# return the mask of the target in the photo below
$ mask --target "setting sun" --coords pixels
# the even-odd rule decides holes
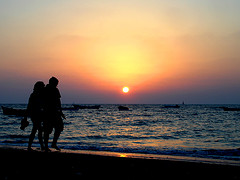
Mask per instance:
[[[125,93],[128,93],[129,92],[129,88],[127,87],[123,87],[122,91]]]

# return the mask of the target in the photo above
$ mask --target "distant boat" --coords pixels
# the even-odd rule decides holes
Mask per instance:
[[[220,107],[225,111],[240,111],[240,108],[234,108],[224,107]]]
[[[178,105],[165,105],[164,108],[180,108],[180,106]]]
[[[83,109],[98,109],[102,106],[100,105],[95,105],[91,106],[79,105],[74,104],[74,106],[73,104],[74,108]]]
[[[3,112],[3,114],[6,115],[12,115],[21,116],[25,116],[26,114],[26,109],[18,109],[10,108],[2,106],[1,105]]]
[[[128,107],[124,106],[118,106],[119,111],[128,111],[130,109]]]

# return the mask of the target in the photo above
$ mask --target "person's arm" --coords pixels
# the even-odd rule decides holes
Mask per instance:
[[[27,107],[26,112],[24,118],[26,120],[28,119],[26,118],[30,115],[32,104],[32,93],[29,98]]]
[[[31,108],[32,100],[31,96],[30,96],[27,107],[24,118],[21,120],[21,124],[20,129],[23,130],[29,125],[29,121],[28,123],[27,118],[30,114]]]
[[[66,118],[62,111],[61,102],[60,97],[58,100],[58,107],[60,114],[62,118],[66,119]]]
[[[62,118],[66,119],[66,118],[62,111],[61,102],[61,98],[60,100],[61,96],[59,91],[57,88],[58,92],[58,98],[59,96],[57,104],[58,106],[58,108],[60,112]]]

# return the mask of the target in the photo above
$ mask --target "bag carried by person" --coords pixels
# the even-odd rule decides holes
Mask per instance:
[[[29,125],[29,121],[28,123],[27,118],[25,118],[21,120],[21,125],[20,129],[22,130],[26,130],[24,129]]]

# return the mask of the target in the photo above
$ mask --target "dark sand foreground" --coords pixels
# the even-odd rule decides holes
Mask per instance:
[[[226,179],[240,179],[240,164],[237,162],[233,163],[212,161],[206,162],[207,161],[180,158],[180,159],[168,157],[162,158],[134,156],[133,154],[126,154],[102,152],[96,153],[89,151],[67,151],[46,153],[38,151],[28,152],[24,148],[6,147],[0,146],[1,169],[0,178],[3,179],[80,179],[129,179],[164,179]]]

